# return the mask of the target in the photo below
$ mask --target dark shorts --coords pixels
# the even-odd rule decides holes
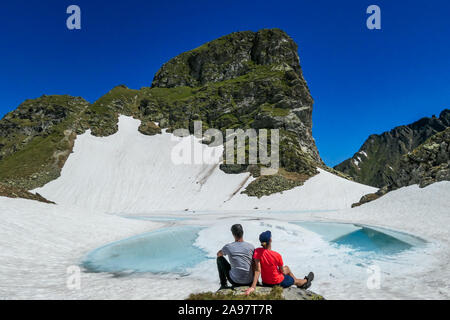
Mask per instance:
[[[284,280],[280,283],[279,284],[281,287],[286,288],[290,287],[295,284],[293,283],[295,282],[293,278],[289,275],[284,275]]]
[[[284,275],[284,277],[283,281],[277,284],[273,285],[262,284],[265,286],[272,287],[278,285],[282,287],[282,288],[286,288],[290,287],[295,284],[293,283],[295,282],[293,278],[289,275]]]

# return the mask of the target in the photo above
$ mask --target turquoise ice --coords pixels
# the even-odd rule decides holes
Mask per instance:
[[[178,227],[165,228],[111,243],[94,250],[87,254],[82,264],[88,271],[95,272],[140,272],[163,273],[176,273],[183,274],[187,272],[187,269],[195,266],[206,258],[205,252],[193,245],[201,228],[193,226],[182,226]]]
[[[325,240],[338,245],[347,246],[361,252],[372,253],[380,255],[394,255],[417,246],[425,245],[425,241],[417,237],[407,234],[387,229],[362,225],[354,224],[319,222],[294,222],[296,224],[320,235]]]

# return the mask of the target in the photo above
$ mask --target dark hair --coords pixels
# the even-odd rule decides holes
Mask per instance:
[[[231,231],[233,235],[234,236],[239,239],[241,239],[242,238],[244,233],[243,228],[241,224],[236,224],[231,227]]]

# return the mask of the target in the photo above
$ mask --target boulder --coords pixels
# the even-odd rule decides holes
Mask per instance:
[[[248,296],[245,295],[245,291],[250,287],[244,286],[240,287],[219,290],[214,293],[210,292],[194,294],[191,294],[188,299],[191,300],[326,300],[322,296],[311,291],[298,288],[294,286],[284,289],[278,286],[272,288],[268,287],[257,286],[255,292]]]

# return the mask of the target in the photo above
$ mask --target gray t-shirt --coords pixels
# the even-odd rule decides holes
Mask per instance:
[[[252,259],[255,248],[252,244],[245,242],[234,242],[228,244],[224,246],[222,250],[223,254],[228,256],[230,263],[231,267],[230,274],[231,279],[236,283],[241,284],[250,284],[253,280]]]

